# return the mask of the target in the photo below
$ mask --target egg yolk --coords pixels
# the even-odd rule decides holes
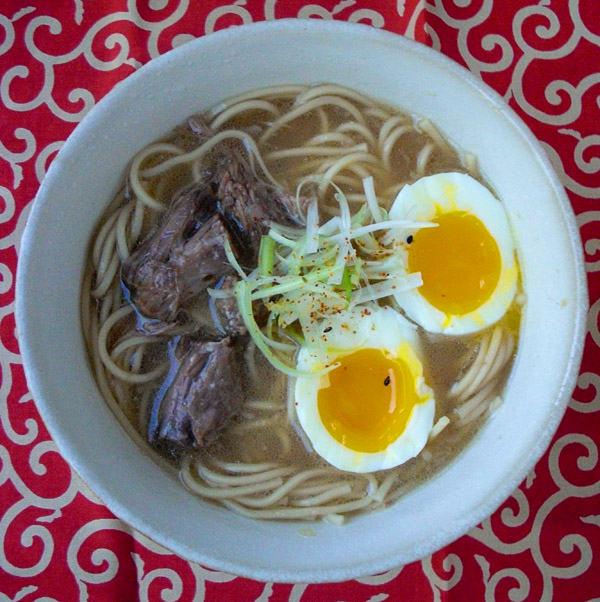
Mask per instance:
[[[317,403],[320,416],[323,424],[333,438],[346,447],[355,451],[373,453],[383,451],[403,433],[416,403],[420,401],[415,391],[414,377],[404,360],[387,358],[380,349],[366,348],[354,352],[339,359],[340,366],[329,373],[330,385],[319,390]]]
[[[477,309],[490,298],[498,283],[501,269],[501,258],[498,245],[485,226],[476,216],[463,211],[456,211],[443,214],[431,220],[438,227],[421,229],[414,236],[408,250],[408,265],[411,272],[421,272],[423,284],[419,289],[422,296],[432,305],[447,315],[464,315]]]

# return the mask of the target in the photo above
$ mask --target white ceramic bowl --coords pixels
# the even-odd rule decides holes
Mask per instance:
[[[587,298],[579,236],[569,202],[538,142],[499,96],[459,66],[430,49],[396,35],[366,27],[333,22],[289,20],[233,28],[192,42],[152,61],[116,87],[84,119],[60,151],[42,184],[23,237],[17,284],[18,327],[28,383],[43,418],[64,457],[114,513],[151,538],[185,558],[214,568],[266,581],[336,581],[381,571],[421,558],[455,539],[486,517],[518,486],[551,441],[575,383],[582,349]],[[196,499],[146,457],[126,435],[100,397],[86,363],[79,319],[80,282],[88,240],[129,159],[137,150],[189,116],[232,94],[271,84],[338,82],[432,119],[455,144],[478,155],[482,172],[507,206],[518,245],[524,285],[528,299],[517,358],[504,403],[464,453],[444,471],[384,511],[361,516],[340,527],[316,522],[314,537],[300,537],[297,523],[255,522]]]

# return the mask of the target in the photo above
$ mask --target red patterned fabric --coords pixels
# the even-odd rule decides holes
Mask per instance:
[[[600,257],[600,14],[597,0],[575,2],[478,0],[202,0],[1,0],[0,5],[0,449],[0,601],[153,601],[358,602],[451,600],[576,601],[600,600]],[[462,64],[499,92],[528,124],[548,152],[573,205],[584,244],[591,307],[583,362],[576,390],[552,444],[530,475],[496,513],[459,540],[421,561],[372,577],[336,584],[279,584],[255,582],[186,562],[133,531],[104,507],[61,459],[36,410],[24,378],[14,318],[14,287],[20,237],[35,195],[50,162],[83,115],[115,85],[149,60],[191,39],[232,25],[287,17],[333,19],[364,23],[410,37],[433,47]]]

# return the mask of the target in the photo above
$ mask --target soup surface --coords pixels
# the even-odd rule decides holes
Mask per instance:
[[[134,156],[121,189],[104,214],[92,240],[82,294],[82,321],[92,367],[102,394],[129,432],[195,494],[251,517],[271,519],[324,519],[340,524],[349,515],[386,506],[448,464],[465,447],[500,401],[516,348],[522,302],[514,246],[504,210],[480,177],[474,155],[458,152],[430,122],[336,85],[289,85],[258,90],[228,100],[194,117]]]

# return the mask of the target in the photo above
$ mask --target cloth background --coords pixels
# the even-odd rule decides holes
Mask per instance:
[[[193,602],[229,600],[243,602],[522,601],[600,601],[600,204],[600,3],[596,0],[396,0],[198,0],[0,0],[0,602],[143,601]],[[588,331],[580,376],[568,408],[549,449],[523,483],[492,516],[458,540],[423,560],[372,577],[334,584],[281,584],[256,582],[189,563],[153,543],[113,516],[76,476],[58,453],[38,414],[24,378],[14,317],[15,276],[21,235],[37,189],[57,151],[87,111],[114,86],[148,61],[191,39],[239,24],[286,17],[329,19],[359,22],[412,38],[453,58],[499,92],[527,123],[546,150],[572,202],[583,241],[590,296]]]

